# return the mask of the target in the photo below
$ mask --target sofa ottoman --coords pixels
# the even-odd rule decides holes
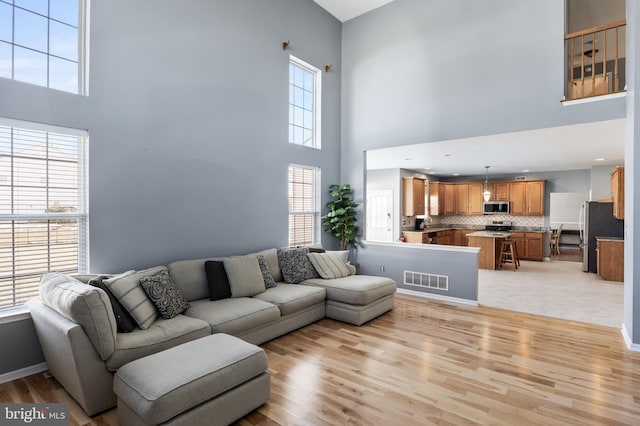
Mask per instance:
[[[267,371],[267,356],[261,348],[229,335],[220,333],[198,339],[128,363],[115,372],[114,391],[118,398],[118,422],[123,425],[226,425],[240,418],[266,402],[270,397],[270,377]]]
[[[300,284],[315,286],[324,288],[327,296],[326,303],[326,317],[350,323],[356,325],[360,325],[388,311],[394,307],[396,285],[395,281],[385,277],[362,275],[351,275],[346,277],[331,279],[311,279],[305,280]]]

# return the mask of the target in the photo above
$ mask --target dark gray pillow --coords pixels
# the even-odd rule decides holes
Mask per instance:
[[[119,301],[103,283],[103,279],[108,278],[110,276],[102,275],[89,279],[88,284],[101,289],[106,292],[110,300],[112,308],[116,321],[118,332],[128,333],[137,328],[137,324],[128,312]]]
[[[213,260],[205,262],[205,268],[210,294],[210,300],[218,300],[232,297],[231,294],[230,286],[222,260],[218,261]]]
[[[283,279],[286,283],[295,284],[299,283],[307,279],[316,278],[320,278],[307,256],[309,252],[309,248],[301,248],[278,249],[278,261],[282,273]]]
[[[170,277],[167,270],[163,270],[154,275],[141,278],[140,283],[143,288],[160,313],[165,318],[170,319],[183,312],[190,306],[178,288],[173,282]]]
[[[256,255],[263,278],[266,289],[273,288],[277,286],[277,284],[274,279],[269,269],[265,256],[261,255]]]

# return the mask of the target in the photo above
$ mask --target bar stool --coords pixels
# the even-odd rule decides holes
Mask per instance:
[[[514,240],[504,240],[502,243],[499,266],[501,269],[504,264],[509,264],[513,265],[513,271],[516,271],[519,265],[519,259],[517,255],[517,250],[516,245]]]

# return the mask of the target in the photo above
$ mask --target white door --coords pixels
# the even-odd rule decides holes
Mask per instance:
[[[366,227],[366,239],[372,241],[393,242],[393,233],[392,229],[393,219],[393,190],[373,190],[367,192]]]

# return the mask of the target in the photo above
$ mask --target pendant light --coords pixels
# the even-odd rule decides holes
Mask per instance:
[[[488,187],[488,171],[490,166],[485,166],[486,171],[486,175],[484,187],[483,197],[485,202],[487,202],[490,200],[491,194]]]

